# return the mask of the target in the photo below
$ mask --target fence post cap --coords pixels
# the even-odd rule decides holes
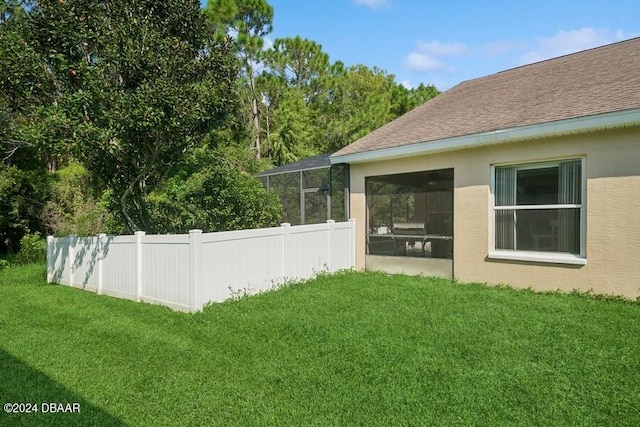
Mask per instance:
[[[144,235],[147,233],[144,231],[137,231],[133,234],[138,235]]]
[[[190,231],[189,229],[189,234],[202,234],[203,232],[203,230],[199,229],[191,229]]]
[[[325,222],[329,223],[335,223],[335,220],[331,219],[330,219]]]
[[[50,235],[48,235],[46,239],[47,241],[47,243],[52,243],[54,239],[54,236]]]
[[[291,223],[290,223],[284,222],[286,223],[281,223],[282,228],[283,227],[287,227],[291,226]]]

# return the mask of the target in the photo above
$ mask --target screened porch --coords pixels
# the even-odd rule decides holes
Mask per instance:
[[[279,197],[284,209],[282,222],[286,222],[296,225],[320,223],[325,222],[330,219],[337,221],[346,221],[349,217],[349,170],[347,164],[339,164],[331,165],[329,153],[309,158],[260,173],[256,175],[263,183],[267,189],[274,191]]]
[[[366,182],[366,195],[368,215],[367,252],[370,255],[379,255],[399,257],[440,258],[452,258],[453,252],[453,169],[437,170],[367,177]]]

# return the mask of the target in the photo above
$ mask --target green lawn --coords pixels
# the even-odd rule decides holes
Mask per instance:
[[[462,285],[443,280],[358,273],[339,274],[260,295],[211,306],[196,314],[178,313],[162,307],[120,300],[44,283],[44,267],[14,267],[0,273],[0,402],[80,402],[81,414],[0,414],[0,425],[299,425],[490,425],[640,425],[640,304],[571,294],[538,294],[506,288],[489,288],[478,284]]]

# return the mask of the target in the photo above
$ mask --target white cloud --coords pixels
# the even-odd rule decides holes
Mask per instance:
[[[407,89],[411,89],[417,86],[413,85],[410,80],[406,79],[399,83]]]
[[[491,42],[485,44],[480,47],[479,52],[482,56],[486,57],[493,58],[497,56],[505,55],[511,53],[517,47],[515,43],[510,41],[502,40]]]
[[[452,67],[447,66],[440,58],[460,55],[467,52],[467,48],[464,44],[457,42],[441,42],[436,40],[430,41],[418,40],[416,43],[416,49],[407,55],[404,62],[406,67],[413,71],[424,71],[447,70],[452,70]]]
[[[614,31],[607,29],[600,29],[589,27],[583,27],[583,28],[571,30],[561,30],[551,37],[537,37],[537,46],[523,55],[520,62],[523,64],[527,64],[544,60],[600,46],[633,37],[633,34],[618,30]]]
[[[436,40],[430,41],[418,40],[416,43],[417,50],[422,53],[429,54],[435,56],[454,56],[462,54],[466,52],[467,48],[464,44],[457,42],[441,42]]]
[[[620,41],[629,39],[634,38],[640,37],[640,31],[636,32],[625,32],[622,30],[617,29],[615,32],[616,41]]]
[[[360,6],[364,6],[368,7],[372,9],[378,9],[389,5],[389,0],[355,0],[355,3]]]
[[[452,87],[452,84],[448,81],[440,79],[436,77],[431,76],[428,82],[421,82],[428,85],[434,85],[438,90],[443,91],[448,89]],[[414,89],[418,87],[420,83],[417,84],[408,79],[406,79],[399,83],[407,89]]]
[[[411,70],[416,71],[428,71],[441,70],[445,68],[445,66],[442,62],[435,58],[425,53],[411,52],[406,56],[405,61],[405,66]]]
[[[640,33],[620,30],[589,27],[574,29],[562,30],[548,36],[528,39],[496,40],[479,44],[433,40],[427,41],[421,39],[416,41],[413,49],[404,56],[404,66],[408,80],[401,83],[407,87],[415,86],[415,81],[427,81],[442,91],[449,89],[460,81],[487,75],[498,71],[539,61],[635,37],[640,37]]]

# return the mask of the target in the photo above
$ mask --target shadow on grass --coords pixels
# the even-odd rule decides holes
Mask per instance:
[[[0,403],[3,407],[0,411],[0,426],[86,426],[90,425],[111,426],[126,426],[124,422],[100,408],[94,405],[37,369],[32,368],[15,357],[0,349]],[[25,413],[16,412],[8,413],[3,406],[8,403],[14,403],[37,404],[37,412]],[[62,403],[64,409],[73,409],[75,403],[80,412],[68,412],[54,411],[53,407],[59,409]]]

